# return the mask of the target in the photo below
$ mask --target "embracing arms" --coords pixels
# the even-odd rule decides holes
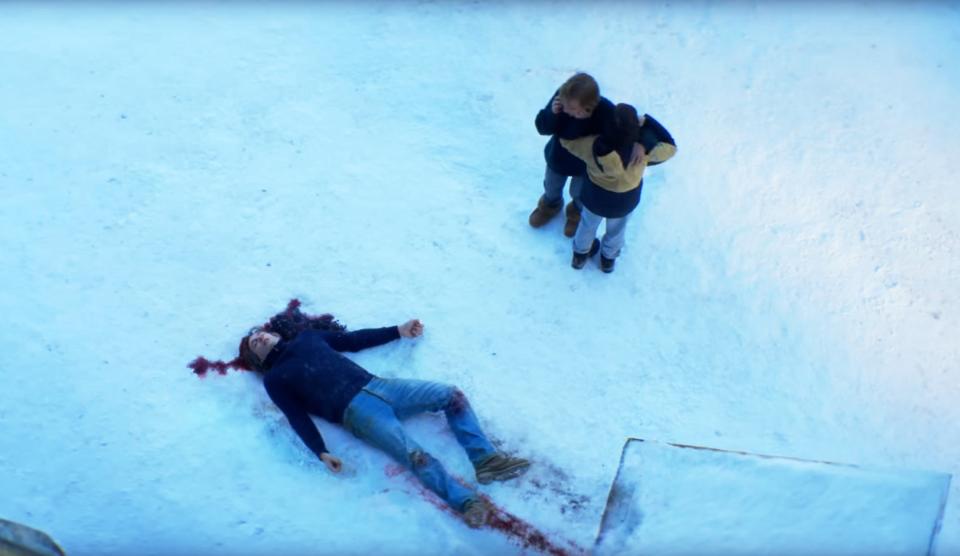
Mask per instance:
[[[658,121],[648,114],[645,114],[641,124],[639,141],[647,153],[648,165],[654,165],[662,163],[674,156],[677,149],[675,141],[669,132]]]

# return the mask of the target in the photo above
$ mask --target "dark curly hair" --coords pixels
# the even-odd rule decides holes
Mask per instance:
[[[346,330],[346,326],[340,323],[330,314],[324,314],[317,316],[307,315],[301,312],[299,300],[295,299],[290,301],[286,309],[270,318],[266,324],[254,328],[240,340],[239,349],[239,358],[249,370],[264,371],[263,363],[249,346],[249,339],[251,335],[259,331],[273,332],[286,341],[292,340],[301,332],[308,329],[339,332]]]
[[[615,106],[613,117],[606,122],[601,134],[601,139],[604,145],[618,153],[624,166],[628,165],[633,148],[633,144],[639,141],[641,130],[638,112],[632,105],[621,103]]]
[[[614,113],[614,128],[612,131],[613,138],[616,146],[619,147],[632,144],[638,141],[640,133],[639,117],[636,109],[632,105],[621,103],[616,105]]]
[[[262,363],[250,348],[248,342],[250,335],[258,329],[279,334],[284,341],[294,339],[302,330],[313,329],[338,332],[346,330],[346,326],[337,321],[331,314],[324,314],[317,316],[305,314],[300,311],[301,302],[297,299],[293,299],[288,304],[285,310],[271,317],[267,323],[253,329],[241,339],[238,347],[239,356],[228,362],[220,360],[212,361],[200,356],[187,365],[202,379],[211,368],[223,376],[229,368],[251,371],[264,371]]]

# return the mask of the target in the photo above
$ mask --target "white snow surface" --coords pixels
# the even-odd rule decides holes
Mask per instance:
[[[195,356],[231,360],[240,336],[297,297],[309,313],[331,312],[354,329],[423,319],[426,335],[358,353],[354,359],[377,375],[454,382],[467,393],[487,432],[507,449],[537,462],[524,479],[481,488],[499,504],[563,542],[592,547],[626,436],[817,460],[960,473],[960,205],[955,168],[960,142],[960,10],[956,3],[383,2],[377,3],[7,2],[0,4],[0,286],[0,377],[0,516],[47,531],[73,556],[127,554],[515,554],[531,552],[490,530],[473,531],[424,499],[407,475],[387,473],[391,461],[335,426],[317,420],[328,444],[353,472],[334,477],[303,447],[251,372],[196,378],[186,366]],[[680,149],[674,159],[650,170],[614,274],[570,269],[571,246],[558,221],[536,231],[525,221],[541,191],[544,139],[534,131],[533,117],[563,80],[579,69],[595,75],[605,96],[655,116],[671,131]],[[410,433],[460,477],[472,471],[440,415],[411,420]],[[960,481],[953,481],[936,554],[960,554]]]
[[[951,475],[921,471],[905,471],[794,459],[630,439],[626,444],[602,522],[595,555],[645,554],[674,555],[702,554],[859,556],[865,554],[887,554],[923,556],[929,554],[933,536],[939,525]]]

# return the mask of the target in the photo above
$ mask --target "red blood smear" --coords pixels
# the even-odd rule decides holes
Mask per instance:
[[[533,525],[514,515],[493,503],[488,496],[481,494],[479,496],[489,503],[492,510],[487,522],[487,526],[501,532],[525,549],[532,548],[540,552],[554,556],[563,556],[586,555],[587,551],[570,540],[563,540],[570,548],[563,548]],[[416,489],[423,499],[439,509],[461,519],[461,514],[455,511],[434,493],[426,488],[412,473],[407,473],[406,480]],[[394,477],[404,472],[406,468],[396,464],[388,464],[385,468],[385,474],[390,477]],[[458,478],[461,483],[465,484],[463,480]]]
[[[398,464],[389,464],[385,467],[384,471],[387,476],[392,478],[403,473],[406,469],[402,466]]]
[[[460,389],[455,389],[448,406],[449,410],[454,414],[461,414],[466,409],[470,407],[470,405],[464,393]]]
[[[187,365],[201,378],[204,378],[205,374],[210,370],[214,370],[220,374],[225,375],[228,369],[247,370],[242,360],[238,357],[228,362],[220,361],[210,361],[203,357],[198,357]]]
[[[529,523],[490,502],[493,509],[487,523],[489,527],[500,531],[519,542],[525,548],[533,548],[541,552],[555,556],[569,556],[575,554],[586,554],[586,551],[569,540],[565,541],[571,548],[565,549],[557,545],[545,534]]]

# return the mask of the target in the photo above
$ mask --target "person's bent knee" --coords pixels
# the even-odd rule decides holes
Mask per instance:
[[[429,465],[432,459],[430,455],[421,449],[411,451],[408,455],[410,466],[413,470],[421,469]]]
[[[464,393],[458,387],[451,387],[451,389],[445,409],[455,414],[460,413],[469,408],[469,403]]]

